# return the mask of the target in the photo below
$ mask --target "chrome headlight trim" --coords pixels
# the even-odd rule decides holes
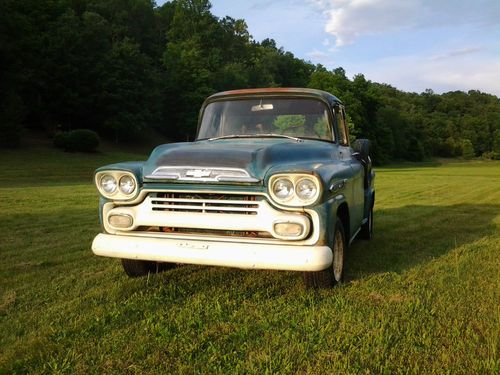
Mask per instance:
[[[106,194],[110,195],[111,196],[115,194],[118,189],[118,182],[114,176],[110,174],[105,174],[101,176],[98,183],[98,187]],[[110,190],[106,188],[108,187],[112,187],[112,189]]]
[[[104,197],[108,199],[117,200],[130,200],[136,197],[139,191],[138,187],[138,183],[137,179],[133,173],[127,171],[113,170],[109,170],[105,171],[101,171],[96,173],[94,178],[95,184],[100,194]],[[101,180],[108,176],[114,178],[116,182],[116,187],[113,192],[109,193],[104,190],[101,185]],[[134,188],[129,194],[124,193],[120,187],[120,180],[124,177],[128,177],[132,179]]]
[[[120,191],[121,192],[126,195],[130,195],[133,194],[136,189],[136,182],[134,178],[127,174],[121,176],[119,181],[118,182],[118,187]]]
[[[272,186],[271,184],[272,193],[274,197],[281,202],[287,202],[293,199],[295,195],[295,188],[293,182],[290,178],[286,177],[281,177],[274,180]],[[277,185],[281,183],[283,185],[289,185],[290,189],[289,187],[288,195],[284,196],[285,197],[280,197],[276,190]]]
[[[268,188],[268,193],[274,202],[280,205],[294,207],[309,206],[316,203],[321,195],[322,191],[322,185],[318,177],[312,174],[298,173],[292,173],[288,174],[280,173],[271,176],[269,179]],[[274,184],[281,179],[287,179],[291,181],[293,185],[293,195],[284,199],[278,198],[274,192]],[[305,179],[311,180],[315,184],[316,190],[315,194],[310,199],[303,199],[298,196],[296,187],[300,181]]]

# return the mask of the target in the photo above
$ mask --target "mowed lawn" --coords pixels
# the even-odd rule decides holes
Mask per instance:
[[[347,280],[343,286],[323,291],[304,290],[299,272],[251,271],[213,267],[183,266],[166,273],[139,279],[127,279],[118,260],[93,256],[90,249],[93,237],[99,230],[97,219],[97,193],[92,183],[92,170],[99,165],[122,160],[139,160],[146,156],[114,153],[86,155],[68,154],[47,148],[32,148],[28,150],[3,152],[0,160],[0,373],[51,373],[108,374],[138,373],[309,373],[313,374],[368,373],[496,373],[500,371],[499,348],[500,324],[500,162],[482,162],[418,164],[378,169],[376,178],[375,237],[371,242],[355,241],[349,250]]]

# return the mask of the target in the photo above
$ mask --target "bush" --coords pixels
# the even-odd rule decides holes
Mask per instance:
[[[54,138],[53,142],[55,147],[63,150],[69,152],[91,152],[96,150],[100,142],[99,137],[97,133],[91,130],[85,129],[72,130],[74,131],[58,133]]]
[[[483,152],[483,154],[481,156],[482,159],[485,160],[494,160],[495,158],[495,153],[492,151],[486,151],[488,152]]]
[[[462,155],[465,159],[470,159],[474,157],[475,155],[473,146],[472,142],[468,139],[463,139],[461,143]]]

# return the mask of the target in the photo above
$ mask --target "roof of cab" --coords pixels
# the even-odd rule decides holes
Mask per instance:
[[[226,91],[214,94],[207,98],[204,104],[225,98],[231,98],[243,96],[257,96],[261,95],[270,96],[303,96],[318,97],[326,101],[331,105],[342,104],[342,102],[335,96],[325,91],[307,88],[255,88],[253,89],[246,89]]]

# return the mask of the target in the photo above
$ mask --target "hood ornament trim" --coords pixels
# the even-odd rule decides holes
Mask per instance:
[[[235,168],[205,167],[195,166],[167,166],[156,168],[150,175],[146,175],[144,178],[156,180],[170,180],[194,182],[245,182],[252,183],[259,182],[259,180],[251,176],[245,169]]]

